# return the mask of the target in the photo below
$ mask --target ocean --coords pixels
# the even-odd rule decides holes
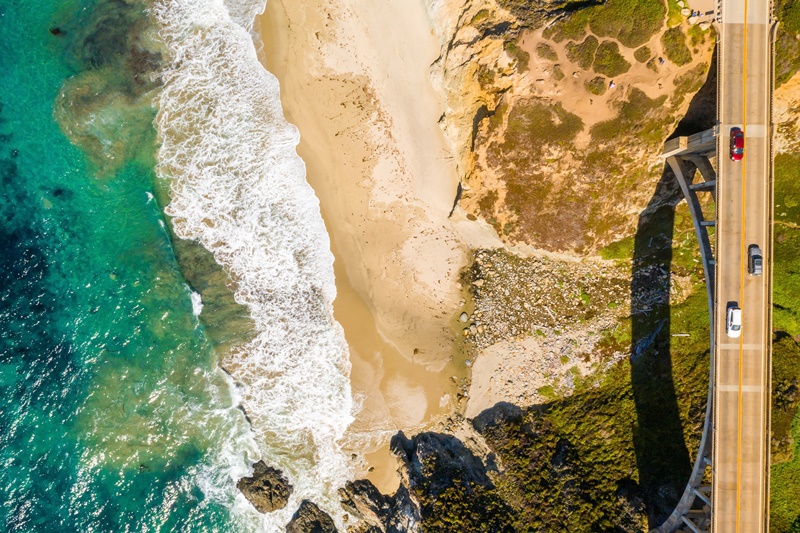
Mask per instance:
[[[264,4],[215,0],[1,0],[0,5],[0,215],[0,520],[7,531],[280,531],[303,498],[311,500],[343,522],[335,491],[353,474],[339,443],[352,417],[347,349],[341,329],[331,316],[335,291],[330,247],[314,193],[305,181],[305,167],[295,152],[299,134],[282,117],[277,81],[259,65],[250,25]],[[283,470],[295,488],[287,509],[266,516],[256,513],[234,486],[258,458]]]

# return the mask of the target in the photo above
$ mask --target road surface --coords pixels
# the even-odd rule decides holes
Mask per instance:
[[[771,274],[771,179],[770,122],[771,70],[770,4],[768,0],[723,0],[720,57],[720,148],[718,155],[716,289],[716,325],[715,428],[713,446],[713,496],[712,531],[719,533],[758,533],[767,531],[769,433],[768,429],[771,304],[769,278]],[[731,338],[726,335],[726,307],[736,301],[743,311],[741,338]],[[744,159],[739,162],[730,161],[728,137],[732,127],[741,127],[745,133]],[[758,243],[764,253],[764,271],[761,277],[750,276],[747,271],[747,246]]]

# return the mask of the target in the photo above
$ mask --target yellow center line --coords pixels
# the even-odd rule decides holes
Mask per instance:
[[[742,197],[741,212],[741,234],[740,277],[739,304],[742,314],[742,323],[744,323],[744,282],[745,278],[744,269],[745,250],[746,244],[745,236],[746,198],[746,162],[747,152],[746,148],[747,142],[746,128],[747,118],[746,110],[747,96],[747,20],[748,2],[744,0],[743,49],[743,85],[742,108],[742,128],[745,144],[745,148],[741,162],[742,179],[741,188]],[[741,521],[741,484],[742,474],[741,469],[742,463],[741,459],[742,451],[742,418],[743,400],[742,396],[743,368],[743,336],[739,337],[738,387],[737,424],[737,455],[736,510],[736,533],[740,533]]]

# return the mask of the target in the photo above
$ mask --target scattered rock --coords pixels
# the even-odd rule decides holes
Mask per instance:
[[[689,17],[691,14],[691,10],[687,8],[683,8],[680,12],[682,16]]]
[[[303,500],[299,508],[286,527],[286,533],[338,533],[332,518],[315,504],[308,500]]]
[[[460,321],[463,322],[467,322],[469,317],[467,313],[466,312],[462,312],[460,316]]]
[[[677,5],[681,8],[685,8],[685,2],[682,0],[678,0],[677,3]]]
[[[285,507],[293,488],[280,471],[268,466],[263,460],[253,464],[253,476],[241,478],[237,483],[237,487],[253,506],[261,513],[268,513]]]

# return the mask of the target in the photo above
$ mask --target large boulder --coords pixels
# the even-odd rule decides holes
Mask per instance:
[[[334,523],[331,517],[312,502],[303,499],[299,508],[285,528],[287,533],[338,533]]]
[[[260,513],[268,513],[285,507],[293,488],[280,471],[265,464],[263,460],[253,464],[253,476],[241,478],[236,486]]]

